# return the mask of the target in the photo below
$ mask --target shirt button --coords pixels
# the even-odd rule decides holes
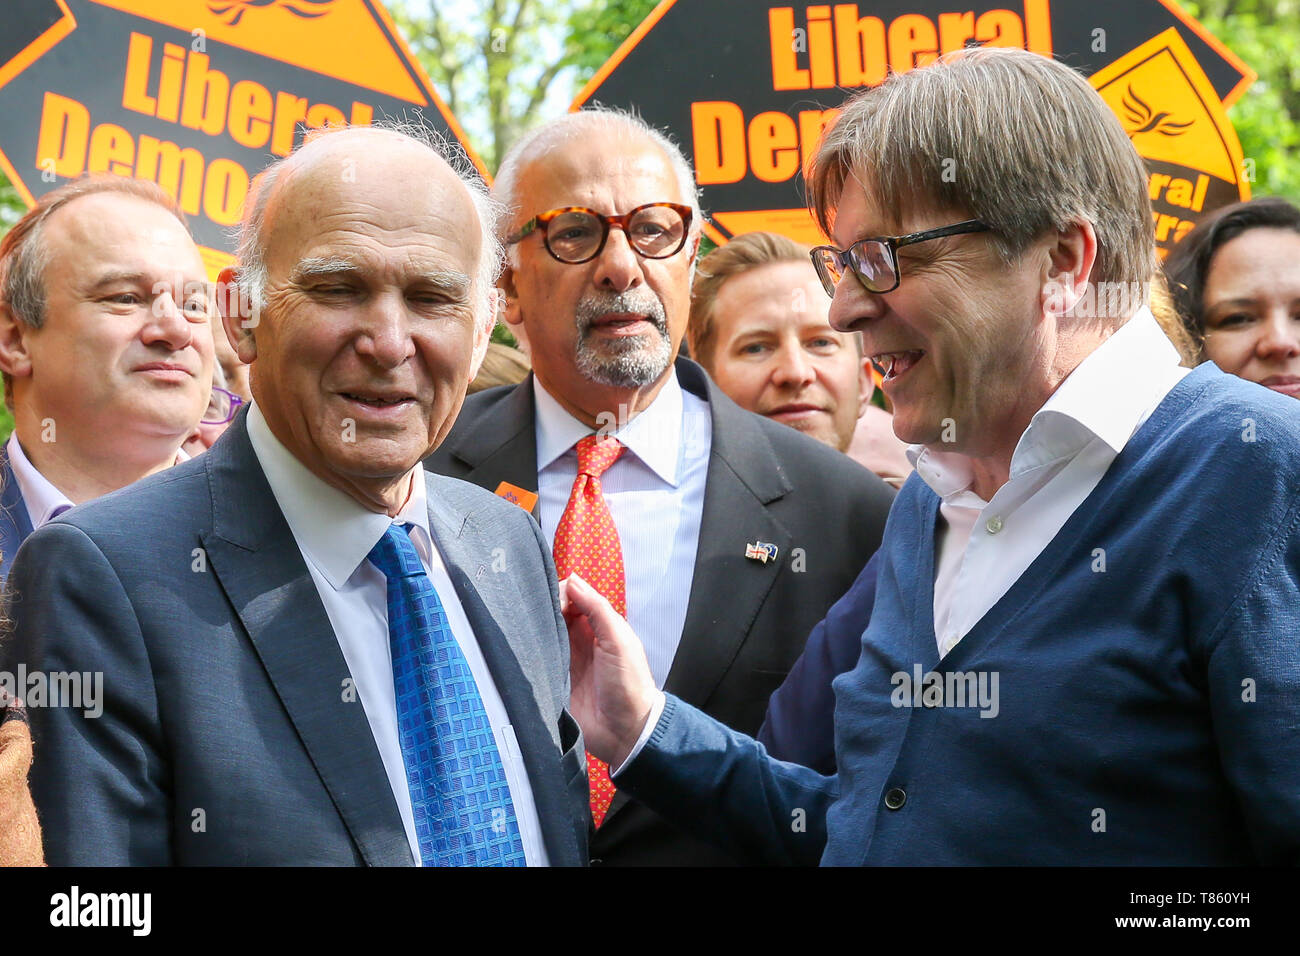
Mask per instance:
[[[885,806],[891,810],[897,810],[901,808],[906,801],[906,792],[900,788],[892,788],[885,794]]]
[[[999,516],[992,516],[986,523],[986,529],[989,534],[994,535],[1000,532],[1004,525],[1003,519]]]

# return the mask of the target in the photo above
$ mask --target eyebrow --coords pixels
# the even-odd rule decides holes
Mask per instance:
[[[99,276],[87,287],[87,294],[93,295],[108,287],[122,283],[134,285],[148,286],[152,292],[160,285],[169,284],[166,280],[152,280],[149,274],[135,270],[112,269]],[[213,284],[205,279],[204,280],[183,278],[182,291],[186,294],[197,291],[196,286],[202,289],[205,295],[212,295],[215,288]]]
[[[325,277],[359,276],[362,271],[361,265],[352,258],[340,256],[326,257],[311,257],[300,260],[291,272],[290,280],[296,284],[300,284],[310,279]],[[452,270],[432,270],[418,273],[413,277],[414,281],[439,290],[451,296],[467,299],[472,279],[466,274]]]
[[[306,279],[352,273],[359,271],[359,266],[354,260],[346,257],[336,256],[334,257],[310,257],[299,260],[292,270],[290,280],[296,283],[300,283]]]
[[[1250,297],[1237,297],[1230,299],[1218,300],[1208,307],[1209,311],[1215,311],[1224,308],[1236,308],[1244,306],[1253,306],[1257,304],[1258,299]]]
[[[142,284],[147,283],[147,276],[142,272],[135,270],[112,269],[98,276],[87,288],[89,293],[95,293],[108,286],[121,283]]]

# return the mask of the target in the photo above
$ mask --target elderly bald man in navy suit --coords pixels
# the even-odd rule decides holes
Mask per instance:
[[[457,865],[578,865],[586,862],[586,778],[582,737],[568,712],[567,648],[550,555],[536,523],[522,510],[464,482],[425,475],[419,461],[448,434],[488,342],[498,250],[492,204],[466,164],[458,173],[439,150],[396,130],[354,129],[323,133],[265,173],[248,201],[237,269],[224,272],[226,331],[241,359],[251,365],[253,402],[206,455],[60,517],[30,536],[12,570],[16,638],[6,657],[31,669],[103,671],[103,714],[91,720],[72,707],[31,709],[37,758],[31,780],[52,864]]]

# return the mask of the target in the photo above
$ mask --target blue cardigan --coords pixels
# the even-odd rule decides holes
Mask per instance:
[[[1300,404],[1206,365],[1185,377],[1129,442],[1101,482],[1019,580],[940,664],[933,630],[932,592],[937,496],[914,475],[895,500],[882,547],[878,593],[857,666],[834,681],[837,778],[771,759],[760,746],[671,698],[648,744],[616,781],[662,814],[750,862],[857,864],[1300,864]]]
[[[839,675],[853,669],[859,657],[862,637],[870,617],[875,598],[879,561],[878,553],[872,556],[850,588],[830,609],[809,635],[806,646],[782,684],[771,696],[756,739],[777,759],[802,765],[831,776],[836,772],[834,748],[834,695],[831,682]]]

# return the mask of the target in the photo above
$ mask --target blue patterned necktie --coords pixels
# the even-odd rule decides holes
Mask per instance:
[[[399,734],[421,858],[424,866],[523,866],[527,864],[504,768],[473,675],[452,633],[440,600],[409,537],[409,526],[393,524],[367,557],[387,578],[387,606]]]

